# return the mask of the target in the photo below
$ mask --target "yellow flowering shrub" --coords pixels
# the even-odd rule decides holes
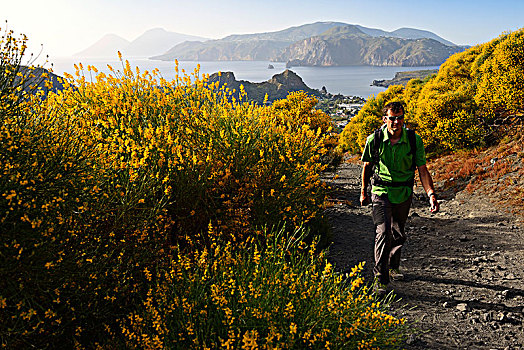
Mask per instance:
[[[25,104],[23,103],[28,94],[27,88],[30,82],[29,71],[23,69],[22,61],[26,48],[27,42],[27,38],[24,34],[19,38],[15,36],[13,31],[10,31],[6,28],[0,38],[0,115],[8,114],[13,115],[23,110]]]
[[[418,126],[416,117],[418,105],[417,104],[418,99],[423,88],[428,81],[435,76],[428,76],[424,81],[417,79],[413,79],[408,82],[405,87],[403,97],[403,101],[405,104],[405,123],[410,129],[417,130]]]
[[[484,111],[492,111],[493,114],[505,115],[515,113],[520,114],[524,113],[524,35],[524,28],[512,33],[506,34],[494,40],[489,47],[491,49],[488,56],[479,63],[479,77],[478,90],[475,96],[475,101],[480,105]]]
[[[175,220],[173,238],[203,230],[210,220],[227,231],[228,227],[238,233],[254,225],[289,221],[295,224],[313,219],[325,197],[318,175],[324,166],[318,161],[326,154],[331,123],[324,113],[312,109],[316,101],[302,93],[293,94],[269,107],[261,107],[229,98],[228,91],[217,90],[216,85],[209,86],[204,79],[191,82],[189,75],[169,82],[157,77],[157,72],[134,73],[127,64],[122,73],[117,72],[109,76],[98,74],[95,81],[88,81],[78,72],[76,82],[63,92],[47,99],[47,109],[53,113],[66,113],[74,115],[84,133],[81,137],[99,153],[97,168],[105,169],[107,180],[101,181],[110,212],[105,212],[113,227],[124,228],[142,221],[147,214],[149,219],[166,210]]]
[[[368,100],[357,116],[350,121],[341,135],[340,146],[343,150],[355,153],[361,152],[366,136],[372,132],[375,125],[379,125],[378,119],[380,111],[384,103],[395,99],[403,101],[406,107],[406,123],[421,136],[428,151],[433,154],[481,147],[503,135],[505,129],[498,130],[495,121],[501,122],[506,116],[513,116],[515,120],[521,120],[524,113],[523,101],[524,81],[524,28],[512,33],[505,34],[487,43],[475,46],[465,51],[452,55],[441,66],[437,74],[424,81],[411,80],[403,91],[396,86],[391,86],[384,92]],[[381,94],[388,97],[383,100],[379,98]]]
[[[266,232],[264,244],[253,238],[242,244],[243,249],[235,249],[231,244],[213,240],[210,247],[188,254],[175,249],[175,258],[167,269],[158,271],[140,308],[123,319],[121,325],[127,347],[136,348],[211,349],[253,349],[257,348],[306,349],[347,348],[352,349],[392,348],[401,345],[407,330],[405,321],[386,314],[387,302],[377,302],[371,295],[369,287],[365,285],[360,274],[363,264],[354,267],[351,273],[344,275],[337,274],[326,258],[325,252],[318,254],[315,245],[306,245],[301,237],[305,231],[298,230],[288,238],[283,231]]]
[[[436,131],[440,137],[440,141],[443,146],[450,150],[455,151],[468,148],[473,144],[478,143],[478,141],[482,136],[482,131],[477,119],[474,114],[468,112],[462,109],[453,112],[452,118],[448,118],[437,121]]]
[[[254,227],[286,225],[290,228],[317,220],[325,199],[325,189],[320,180],[320,172],[326,167],[325,158],[333,147],[329,117],[312,109],[316,101],[300,92],[272,106],[261,107],[232,99],[232,93],[198,78],[185,75],[167,83],[156,71],[149,73],[131,69],[128,63],[109,74],[98,74],[95,68],[79,65],[76,76],[67,76],[63,83],[64,89],[45,98],[29,86],[21,85],[24,79],[9,67],[20,67],[21,50],[12,47],[26,44],[9,37],[2,42],[2,78],[0,125],[0,304],[0,341],[6,347],[44,347],[52,343],[73,347],[119,344],[122,335],[116,331],[121,320],[146,296],[150,286],[149,276],[170,261],[170,245],[177,242],[187,248],[195,249],[210,238],[197,239],[210,222],[218,228],[223,240],[240,241],[255,233]]]
[[[473,99],[475,92],[475,83],[473,78],[472,65],[480,50],[480,45],[466,51],[452,55],[441,67],[437,75],[426,83],[421,90],[416,103],[414,122],[418,127],[417,131],[424,141],[426,146],[432,150],[441,150],[450,149],[448,145],[472,146],[463,139],[458,143],[447,139],[454,134],[472,134],[473,131],[449,128],[467,127],[471,125],[475,127],[478,123],[475,119],[477,107]],[[469,124],[452,122],[454,113],[463,110],[464,115],[472,116]],[[468,141],[479,141],[471,139]]]
[[[290,235],[297,227],[314,223],[319,217],[325,201],[325,189],[320,179],[336,144],[327,115],[313,109],[316,100],[300,92],[270,106],[256,106],[233,98],[233,93],[198,77],[198,71],[167,82],[156,72],[133,70],[126,61],[121,70],[99,75],[95,68],[78,65],[77,75],[65,77],[62,91],[45,95],[22,83],[25,77],[14,78],[11,68],[0,70],[2,108],[0,115],[0,333],[0,344],[6,348],[48,347],[81,348],[174,348],[339,347],[348,343],[360,348],[397,344],[405,332],[403,322],[385,314],[386,308],[374,302],[355,268],[350,282],[337,275],[316,248],[305,244],[302,236]],[[12,40],[2,48],[1,67],[20,66],[19,50],[9,47],[26,42]],[[276,234],[258,228],[287,227]]]

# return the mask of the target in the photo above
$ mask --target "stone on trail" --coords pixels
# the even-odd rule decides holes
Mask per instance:
[[[490,310],[482,315],[482,319],[486,322],[488,322],[493,321],[495,313],[493,312],[495,311]]]
[[[502,297],[506,299],[509,299],[510,297],[510,291],[508,290],[503,290],[501,293]]]
[[[514,274],[512,273],[510,273],[506,275],[505,278],[507,280],[515,280],[516,278]]]
[[[456,309],[462,312],[466,312],[471,310],[470,309],[467,303],[459,303],[458,305],[457,303]]]

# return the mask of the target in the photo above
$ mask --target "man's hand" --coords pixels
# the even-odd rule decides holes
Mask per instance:
[[[430,211],[433,213],[437,213],[439,210],[440,206],[438,201],[435,195],[431,195],[430,198]]]
[[[361,206],[366,206],[370,204],[370,199],[368,194],[364,192],[365,193],[361,193],[360,200]]]
[[[418,167],[420,179],[424,189],[429,196],[430,206],[430,211],[433,213],[437,213],[439,210],[439,204],[437,198],[435,194],[434,186],[431,175],[428,170],[426,164]]]

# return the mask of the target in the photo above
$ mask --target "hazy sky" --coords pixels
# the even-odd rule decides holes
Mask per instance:
[[[524,0],[434,0],[326,0],[265,0],[261,1],[243,0],[79,0],[0,0],[0,26],[4,31],[6,19],[11,30],[28,35],[33,52],[36,46],[44,44],[44,53],[52,57],[69,56],[90,46],[106,34],[114,33],[128,40],[133,40],[147,30],[160,27],[170,31],[212,38],[221,38],[225,35],[274,31],[317,21],[337,21],[390,31],[403,27],[408,27],[427,30],[455,43],[472,45],[488,41],[507,31],[513,31],[524,27]]]

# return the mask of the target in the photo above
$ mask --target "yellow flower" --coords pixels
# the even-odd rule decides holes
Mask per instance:
[[[293,336],[294,335],[297,333],[297,326],[296,324],[292,322],[290,325],[290,332]]]
[[[256,330],[249,330],[251,331],[246,331],[246,332],[245,334],[244,332],[242,349],[258,349],[258,343],[257,345],[258,335],[258,331]]]

